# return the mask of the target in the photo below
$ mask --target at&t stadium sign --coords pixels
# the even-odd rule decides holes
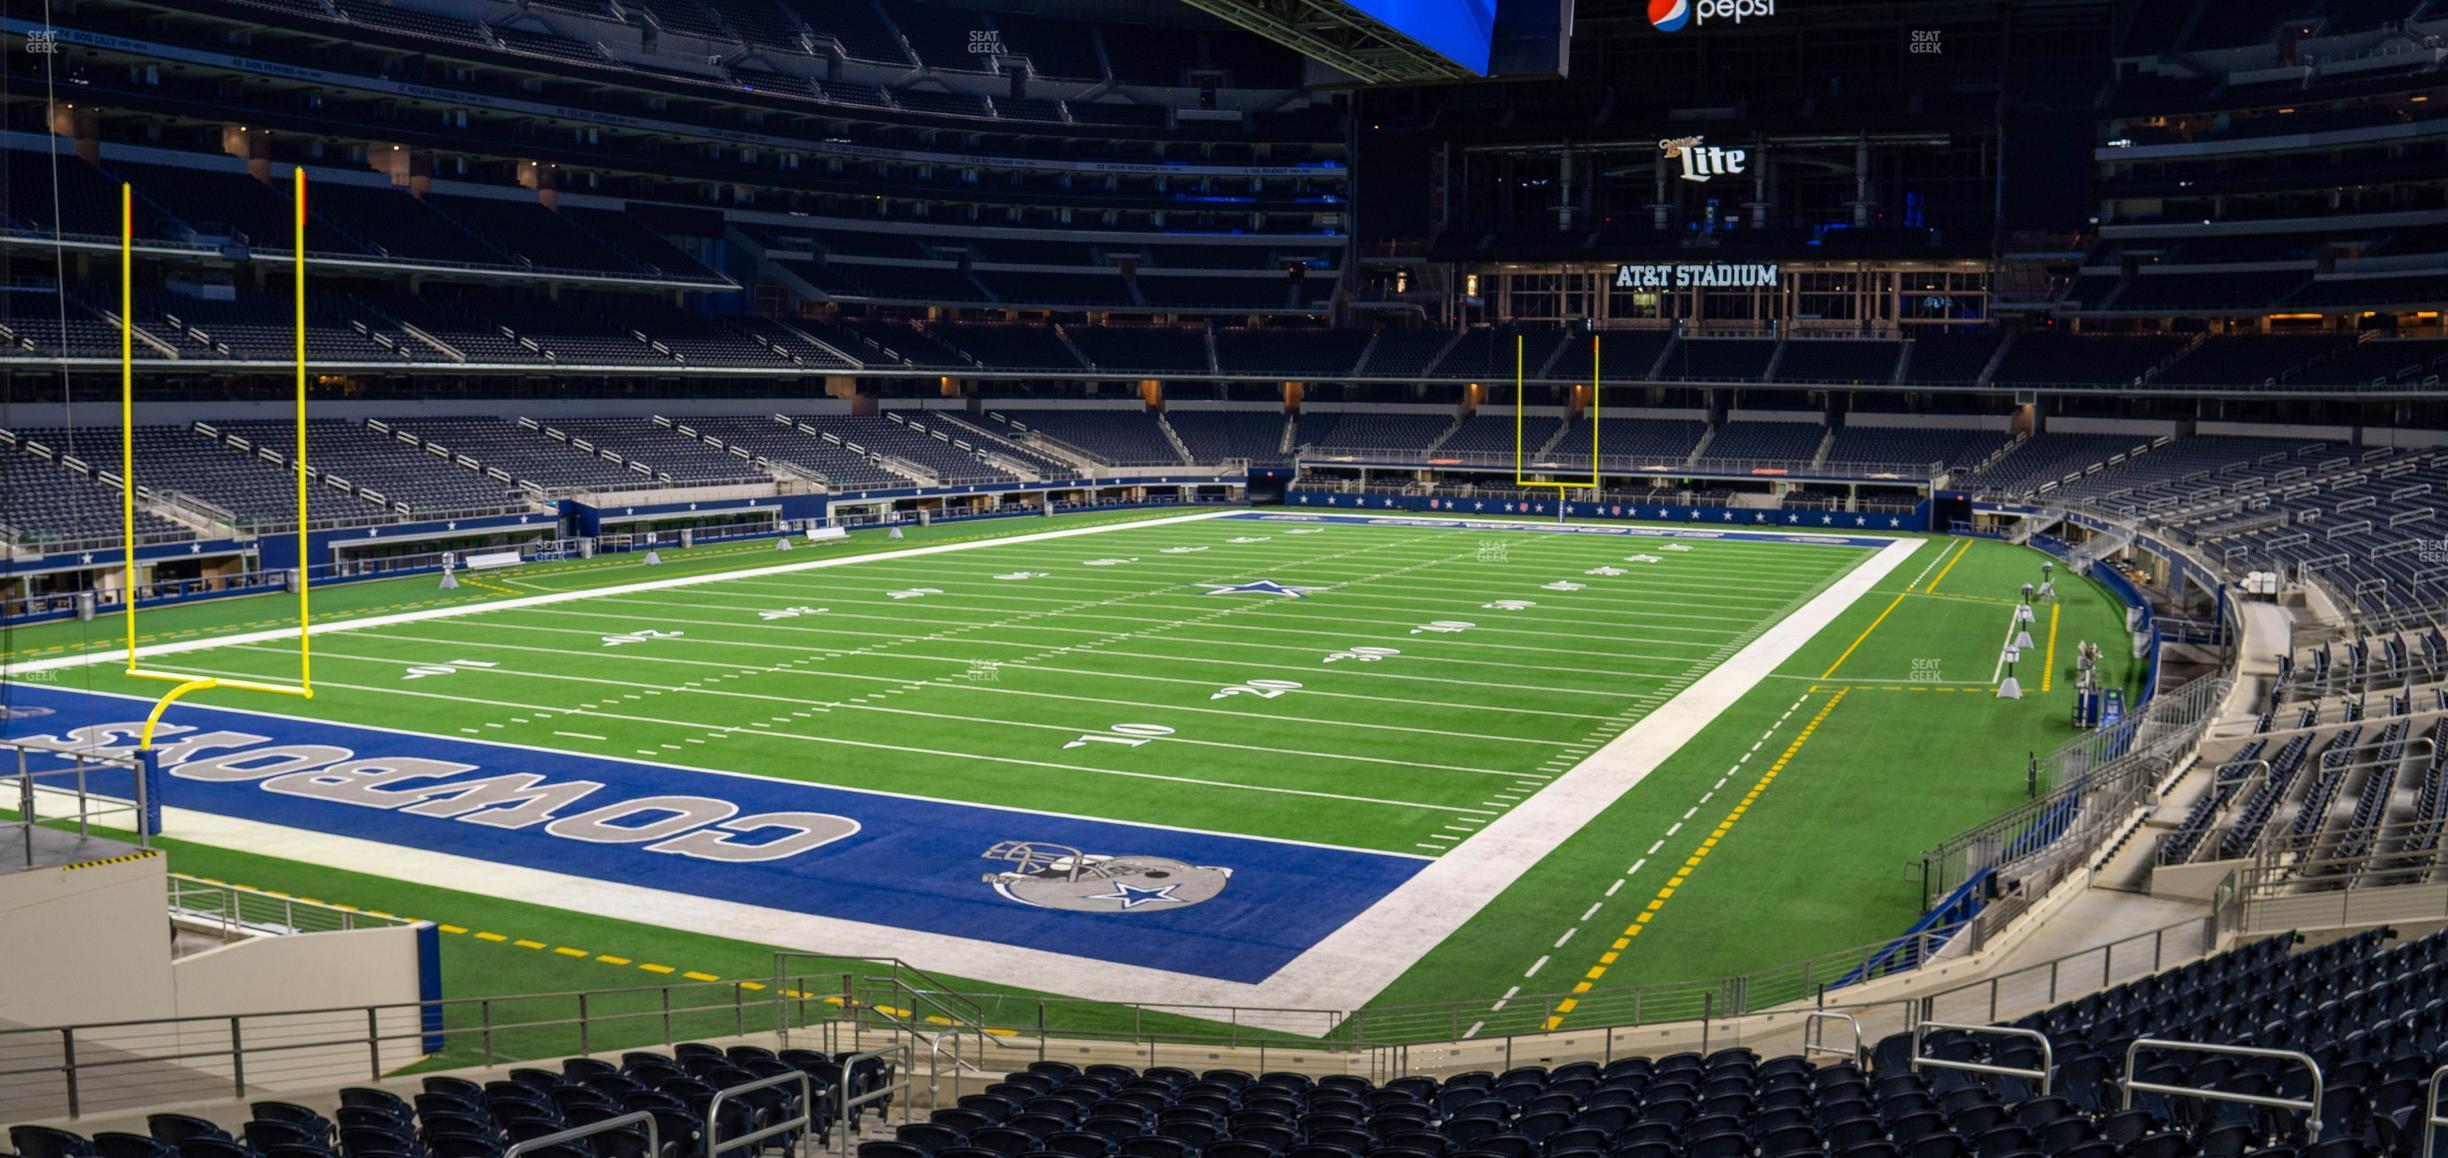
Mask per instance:
[[[1625,289],[1751,288],[1769,288],[1779,285],[1779,267],[1775,264],[1740,263],[1691,264],[1679,263],[1623,264],[1618,266],[1613,287]]]

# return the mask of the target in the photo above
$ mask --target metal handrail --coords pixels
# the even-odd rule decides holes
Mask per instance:
[[[2144,1037],[2136,1039],[2127,1047],[2124,1068],[2117,1083],[2122,1091],[2120,1110],[2131,1110],[2136,1091],[2205,1098],[2271,1108],[2302,1111],[2308,1114],[2307,1138],[2318,1139],[2321,1133],[2320,1110],[2325,1082],[2318,1063],[2307,1054],[2296,1051],[2252,1047],[2184,1042]],[[2143,1048],[2287,1060],[2300,1063],[2311,1075],[2310,1099],[2302,1100],[2142,1082],[2134,1079],[2134,1068],[2137,1055]]]
[[[1846,1056],[1856,1065],[1862,1064],[1864,1053],[1864,1040],[1859,1020],[1849,1013],[1820,1010],[1813,1010],[1804,1014],[1803,1055],[1808,1057],[1821,1052]],[[1823,1036],[1815,1032],[1826,1022],[1841,1021],[1850,1027],[1853,1043],[1849,1050],[1821,1044]]]
[[[2255,758],[2249,764],[2258,766],[2237,779],[2237,786],[2226,802],[2213,804],[2211,817],[2215,818],[2228,804],[2247,799],[2274,773],[2274,767],[2267,758]],[[2214,847],[2212,836],[2223,837],[2232,826],[2205,827],[2182,863],[2191,863],[2193,856],[2206,847]],[[2155,858],[2158,864],[2167,865],[2167,846],[2178,833],[2175,829],[2162,836]],[[2214,797],[2220,786],[2215,769],[2207,792]],[[2220,768],[2228,762],[2221,762]]]
[[[798,1140],[790,1135],[795,1131],[813,1131],[815,1124],[815,1107],[811,1078],[803,1071],[793,1071],[718,1090],[708,1102],[704,1117],[706,1132],[703,1158],[718,1158],[722,1150],[720,1109],[727,1099],[757,1091],[795,1083],[799,1087],[800,1113],[796,1116],[767,1126],[730,1140],[731,1146],[755,1146],[772,1137],[784,1136],[784,1155],[789,1158],[798,1152]],[[660,1158],[651,1151],[650,1158]]]
[[[598,1122],[514,1143],[503,1151],[502,1158],[518,1158],[532,1151],[541,1150],[635,1125],[643,1125],[646,1133],[646,1147],[644,1153],[651,1158],[660,1158],[660,1138],[654,1116],[647,1111],[634,1111]]]
[[[2052,1094],[2054,1068],[2053,1047],[2046,1035],[2036,1030],[2012,1027],[1929,1021],[1921,1021],[1913,1027],[1911,1069],[1916,1072],[1926,1067],[2002,1076],[2013,1076],[2038,1079],[2041,1097]],[[2032,1070],[1923,1056],[1921,1052],[1931,1029],[2020,1038],[2035,1041],[2040,1045],[2043,1059],[2039,1070]]]
[[[168,873],[168,908],[173,918],[218,926],[224,941],[235,938],[240,931],[299,934],[419,925],[418,920],[323,903],[178,873]],[[312,929],[303,921],[306,913],[324,918]]]
[[[14,749],[15,771],[0,775],[0,783],[13,778],[17,783],[16,818],[5,825],[18,830],[25,867],[32,868],[35,862],[34,829],[44,824],[38,805],[39,793],[73,796],[76,803],[74,819],[79,838],[90,837],[95,819],[129,812],[136,819],[126,827],[135,830],[137,847],[151,849],[153,829],[151,790],[140,764],[133,759],[80,751],[35,746],[20,742],[5,742],[0,749]],[[128,799],[96,795],[89,790],[88,775],[98,771],[122,772],[131,776],[133,791]],[[37,771],[28,768],[28,752],[68,762],[68,766]],[[74,787],[46,787],[38,783],[47,778],[72,778]],[[62,815],[54,821],[71,819]]]
[[[2444,1080],[2448,1080],[2448,1065],[2443,1065],[2432,1073],[2428,1081],[2428,1095],[2425,1103],[2424,1137],[2421,1158],[2434,1158],[2435,1141],[2439,1128],[2448,1125],[2448,1116],[2441,1113],[2441,1098]]]
[[[908,1044],[890,1044],[837,1060],[841,1073],[841,1097],[836,1107],[842,1146],[847,1150],[859,1109],[867,1104],[889,1099],[894,1093],[914,1093],[914,1080],[910,1077],[912,1053]],[[900,1063],[900,1080],[896,1083],[888,1083],[865,1094],[852,1095],[851,1086],[858,1063],[887,1057],[897,1058]]]

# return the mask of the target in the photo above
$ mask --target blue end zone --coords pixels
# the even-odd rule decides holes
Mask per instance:
[[[166,806],[717,900],[1247,983],[1257,983],[1374,904],[1426,864],[1418,858],[898,797],[802,783],[180,704],[158,731]],[[1161,886],[1129,890],[1081,881],[1062,901],[1110,911],[1036,907],[1003,897],[983,876],[1014,866],[980,858],[988,847],[1014,840],[1049,842],[1104,856],[1148,856],[1232,870],[1220,894],[1191,904],[1165,898]],[[132,698],[18,683],[0,734],[13,741],[125,753],[133,750],[148,705]],[[126,796],[128,785],[98,784],[98,791]]]

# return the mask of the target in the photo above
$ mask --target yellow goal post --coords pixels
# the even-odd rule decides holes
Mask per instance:
[[[312,698],[310,641],[311,610],[308,544],[306,254],[307,213],[305,172],[301,165],[292,174],[295,206],[292,289],[295,331],[295,440],[291,468],[295,477],[297,562],[295,570],[299,635],[298,680],[293,684],[151,669],[139,663],[134,448],[134,213],[132,184],[121,184],[120,302],[121,354],[120,436],[124,571],[122,589],[125,635],[125,673],[129,678],[174,684],[152,707],[140,738],[140,751],[150,752],[155,728],[170,704],[191,693],[216,688],[304,698]]]
[[[1526,336],[1516,334],[1516,367],[1514,405],[1515,429],[1515,484],[1521,488],[1556,488],[1560,493],[1578,489],[1597,491],[1600,487],[1599,448],[1600,421],[1599,404],[1599,372],[1600,338],[1594,331],[1590,336],[1590,477],[1586,482],[1577,480],[1533,480],[1525,477],[1525,420]]]

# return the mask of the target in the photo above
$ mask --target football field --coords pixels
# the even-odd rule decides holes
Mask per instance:
[[[897,958],[962,980],[1104,1000],[1334,1010],[1687,978],[1893,933],[1911,912],[1885,875],[1898,858],[2013,800],[2003,781],[1915,783],[1908,755],[1979,744],[1896,727],[1932,705],[1891,682],[1946,657],[1952,692],[1986,691],[2009,600],[1975,593],[1975,570],[2023,566],[2018,548],[1963,565],[1969,546],[1905,537],[1209,511],[895,544],[878,536],[645,567],[633,560],[472,575],[460,593],[387,603],[335,588],[348,613],[316,625],[312,701],[210,692],[171,708],[161,732],[170,831],[196,870],[342,881],[311,886],[448,922],[483,899],[529,907],[523,946],[624,965],[588,940],[684,935],[843,957]],[[20,648],[11,664],[9,738],[124,751],[159,687],[126,680],[99,633],[84,647]],[[248,618],[223,629],[149,632],[144,662],[178,672],[275,680],[296,673],[296,632]],[[1736,825],[1788,765],[1812,778],[1767,800],[1831,791],[1825,803]],[[2031,731],[2024,705],[1965,695],[1958,712]],[[1805,766],[1800,746],[1824,726],[1814,757],[1863,744],[1872,767]],[[1874,863],[1797,861],[1789,834]],[[1882,822],[1843,808],[1896,790]],[[1611,951],[1594,927],[1630,911]],[[1714,903],[1663,903],[1709,883]],[[1942,646],[1905,624],[1935,615]],[[1665,844],[1697,845],[1674,870]],[[1658,953],[1624,952],[1645,931]]]

